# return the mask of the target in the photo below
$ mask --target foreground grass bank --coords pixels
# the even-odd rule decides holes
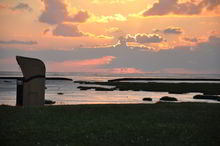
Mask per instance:
[[[0,142],[4,145],[88,145],[115,145],[187,145],[220,145],[220,104],[194,103],[160,103],[156,104],[146,104],[124,105],[83,105],[61,106],[33,107],[31,108],[0,106]]]

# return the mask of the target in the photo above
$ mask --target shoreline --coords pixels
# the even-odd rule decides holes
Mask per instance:
[[[73,82],[82,85],[77,87],[81,90],[89,90],[93,89],[97,91],[112,91],[116,90],[123,91],[130,91],[128,90],[135,91],[143,91],[162,92],[167,92],[172,94],[176,94],[195,93],[202,93],[205,95],[220,95],[220,83],[173,83],[149,82],[145,83],[139,82],[128,82],[108,81],[104,82],[90,81],[75,81]],[[101,87],[95,87],[92,85],[112,86],[111,88]],[[90,85],[88,86],[82,86],[84,85]]]
[[[74,81],[72,79],[63,77],[45,77],[46,80],[56,80],[69,81]],[[17,77],[7,76],[3,76],[5,77],[0,77],[1,80],[24,80],[24,77]]]
[[[134,102],[124,102],[118,103],[114,102],[110,103],[112,102],[104,102],[88,103],[74,103],[76,104],[69,103],[65,104],[61,103],[62,104],[57,103],[51,104],[46,104],[42,107],[55,106],[55,107],[58,106],[82,106],[86,105],[84,106],[95,105],[150,105],[163,104],[167,104],[165,103],[170,104],[168,103],[173,104],[220,104],[220,102],[218,101],[206,99],[201,100],[203,101],[178,101],[180,100],[176,101],[155,101],[157,102],[151,101],[147,101],[132,103]],[[23,106],[19,106],[7,104],[0,104],[0,108],[3,107],[21,107]]]

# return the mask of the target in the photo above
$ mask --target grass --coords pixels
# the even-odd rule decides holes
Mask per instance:
[[[105,146],[126,145],[124,146],[133,145],[143,146],[148,145],[201,145],[220,145],[220,104],[196,103],[158,103],[154,104],[106,105],[82,105],[60,106],[30,107],[28,108],[20,107],[0,106],[0,141],[1,145],[74,145],[78,146],[83,145],[90,145],[94,146],[103,145]]]

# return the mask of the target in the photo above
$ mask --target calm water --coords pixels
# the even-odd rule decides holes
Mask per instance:
[[[56,101],[56,104],[104,104],[108,103],[112,104],[114,103],[118,104],[123,103],[154,103],[158,102],[160,97],[165,96],[172,96],[178,98],[179,102],[208,102],[213,103],[216,101],[199,100],[195,100],[191,97],[201,93],[177,94],[169,94],[166,92],[152,92],[130,91],[93,91],[95,90],[82,91],[76,88],[80,85],[70,81],[47,81],[46,84],[47,89],[46,90],[45,98]],[[102,74],[80,73],[47,73],[47,77],[65,77],[70,78],[74,80],[97,81],[106,81],[110,79],[113,79],[125,77],[166,77],[187,78],[220,78],[220,75],[191,75],[187,74],[183,75],[179,74],[112,74]],[[15,105],[16,101],[16,80],[0,80],[0,104]],[[21,77],[22,75],[21,73],[11,72],[0,72],[0,76],[12,76]],[[153,98],[153,102],[145,102],[141,100],[145,97],[149,97]],[[62,95],[58,95],[59,92],[65,93]]]

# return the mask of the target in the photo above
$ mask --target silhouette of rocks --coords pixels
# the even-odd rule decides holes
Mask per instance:
[[[172,94],[187,94],[189,92],[181,91],[170,91],[167,93]]]
[[[12,83],[12,81],[6,80],[5,80],[2,82],[8,83]]]
[[[163,96],[165,97],[162,97],[161,96],[160,101],[178,101],[175,97]]]
[[[128,90],[135,91],[149,91],[164,92],[168,92],[171,94],[176,94],[195,93],[203,93],[209,95],[220,95],[220,83],[171,83],[149,82],[125,82],[128,81],[141,81],[145,79],[141,78],[137,78],[134,80],[133,78],[124,80],[123,78],[121,79],[110,80],[106,82],[88,81],[75,81],[73,82],[83,85],[81,84],[86,84],[90,86],[94,85],[109,86],[113,86],[115,87],[114,90],[123,91],[130,91]],[[185,79],[170,79],[172,80],[181,81],[187,80]],[[80,87],[82,91],[83,90],[90,90],[86,87]],[[196,81],[203,81],[203,79],[196,79],[194,80]],[[163,80],[165,79],[163,78],[159,78],[155,80]],[[152,79],[148,78],[146,80],[150,81]],[[218,81],[218,79],[214,80],[214,78],[213,81]],[[170,80],[168,79],[168,78],[164,80]],[[190,79],[188,80],[193,80],[195,79]],[[208,80],[208,81],[212,81],[213,80]],[[91,88],[94,89],[94,88],[95,87]]]
[[[60,92],[56,93],[59,95],[64,95],[64,93]]]
[[[53,101],[51,100],[45,99],[45,104],[55,104],[56,102],[57,101]]]
[[[97,87],[93,87],[81,86],[76,87],[81,90],[90,90],[94,89],[96,91],[114,91],[115,89],[116,88],[111,88]]]
[[[195,99],[209,100],[213,100],[220,101],[220,96],[210,95],[196,95],[192,98]]]
[[[141,99],[144,101],[152,101],[152,98],[148,97]]]

